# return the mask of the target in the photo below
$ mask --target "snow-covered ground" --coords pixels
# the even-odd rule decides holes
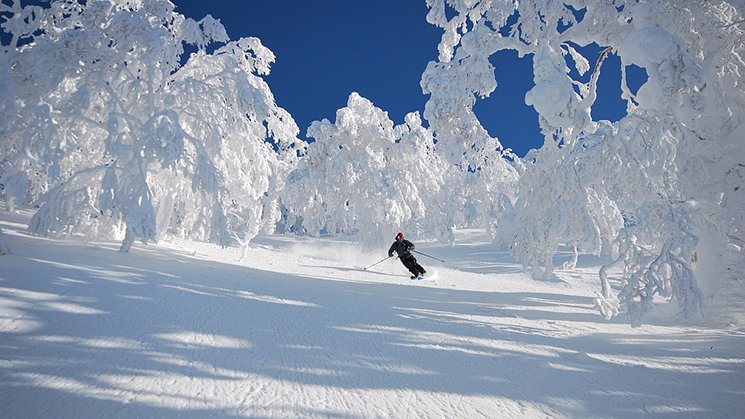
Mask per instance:
[[[403,266],[392,258],[368,270],[362,269],[384,257],[386,249],[367,254],[344,242],[294,237],[259,237],[244,262],[239,262],[240,250],[195,243],[137,244],[128,255],[117,252],[119,243],[88,243],[31,237],[24,232],[30,215],[0,213],[0,223],[12,254],[0,257],[0,416],[9,418],[154,417],[441,417],[445,418],[508,417],[742,417],[745,406],[745,331],[676,325],[651,318],[640,328],[632,328],[621,318],[606,322],[593,308],[598,260],[585,256],[576,272],[559,272],[560,281],[532,281],[507,254],[493,252],[476,231],[462,232],[453,249],[420,243],[417,249],[447,261],[443,263],[419,255],[433,280],[410,281]]]

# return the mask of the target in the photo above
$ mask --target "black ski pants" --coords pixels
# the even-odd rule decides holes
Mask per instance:
[[[424,268],[418,263],[415,257],[410,255],[410,256],[401,258],[401,261],[406,268],[415,276],[418,276],[426,272],[425,271]]]

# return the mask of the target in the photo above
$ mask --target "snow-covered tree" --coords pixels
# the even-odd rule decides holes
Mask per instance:
[[[433,239],[448,243],[454,242],[454,228],[492,226],[505,207],[509,205],[517,171],[503,159],[504,151],[498,141],[489,137],[484,128],[467,140],[468,148],[457,152],[437,145],[431,129],[425,128],[417,112],[407,114],[404,124],[394,125],[385,112],[354,92],[349,98],[347,106],[337,111],[335,124],[326,120],[313,122],[307,134],[315,139],[297,168],[290,176],[283,200],[288,212],[287,224],[312,235],[325,233],[355,235],[362,244],[377,246],[387,243],[397,230],[406,230],[410,237]]]
[[[453,218],[452,223],[460,227],[487,227],[493,238],[496,221],[511,204],[519,171],[507,159],[518,159],[508,150],[504,150],[498,139],[492,138],[481,124],[473,110],[477,97],[486,97],[498,87],[494,77],[494,68],[488,60],[492,50],[479,36],[467,36],[459,49],[453,54],[451,42],[458,33],[459,17],[447,22],[444,3],[427,1],[431,9],[427,17],[429,22],[447,28],[440,46],[440,62],[430,62],[422,76],[421,85],[424,93],[431,95],[425,106],[424,116],[437,142],[437,149],[450,163],[449,193],[446,198]]]
[[[563,267],[571,269],[576,266],[579,250],[599,254],[604,244],[613,240],[623,224],[621,212],[610,197],[603,177],[606,166],[607,151],[603,146],[604,135],[613,129],[607,125],[602,127],[594,134],[580,140],[572,153],[567,154],[555,147],[546,147],[533,151],[522,160],[527,167],[519,181],[518,198],[508,217],[500,222],[499,240],[508,245],[512,253],[520,258],[536,279],[552,277],[554,271],[553,256],[561,245],[572,246],[573,258]]]
[[[61,170],[58,161],[60,156],[59,137],[49,108],[43,102],[55,85],[61,84],[65,72],[64,68],[75,53],[72,48],[56,51],[38,49],[38,53],[30,53],[28,42],[36,36],[44,22],[46,13],[41,6],[28,6],[23,8],[19,0],[8,5],[6,1],[0,4],[0,24],[4,32],[10,36],[9,44],[2,46],[0,73],[0,151],[0,184],[4,185],[2,193],[9,211],[13,212],[17,203],[23,204],[34,200],[49,189],[50,178],[57,179]]]
[[[81,3],[70,1],[52,2],[49,8],[19,8],[19,1],[8,7],[3,29],[28,43],[21,45],[12,43],[4,50],[2,67],[8,77],[3,89],[1,126],[4,140],[0,156],[1,179],[9,185],[4,193],[11,206],[20,199],[41,205],[29,228],[33,233],[44,234],[123,237],[122,250],[127,252],[136,238],[148,241],[169,233],[226,245],[237,234],[245,242],[278,219],[277,183],[291,167],[302,144],[296,137],[298,129],[289,114],[277,106],[267,84],[260,76],[267,74],[275,56],[254,37],[230,42],[221,23],[208,16],[198,22],[176,13],[170,1],[147,0],[140,2],[112,0]],[[195,46],[197,51],[183,64],[186,44]],[[226,43],[207,54],[207,44]]]
[[[427,130],[423,128],[418,113],[407,114],[405,124],[395,126],[386,113],[358,94],[353,92],[349,97],[347,106],[338,110],[334,124],[327,120],[315,121],[308,130],[308,136],[316,140],[308,146],[307,154],[288,178],[288,184],[283,195],[283,202],[289,213],[288,225],[294,226],[311,235],[328,234],[340,234],[357,235],[361,244],[377,246],[389,242],[397,230],[404,229],[418,235],[438,231],[440,235],[452,235],[452,225],[435,215],[429,215],[442,190],[446,164],[433,152],[434,142]]]
[[[426,88],[439,94],[427,117],[433,127],[459,123],[451,119],[475,97],[490,93],[495,79],[487,57],[503,49],[515,49],[519,55],[533,54],[535,86],[526,94],[526,103],[535,107],[546,140],[542,149],[529,155],[520,181],[516,206],[499,224],[512,223],[509,241],[520,257],[540,275],[553,270],[551,255],[560,241],[594,251],[600,238],[618,230],[619,212],[626,220],[626,227],[618,232],[615,247],[624,267],[623,286],[617,299],[607,285],[608,269],[602,270],[603,290],[598,302],[605,312],[613,314],[614,300],[621,301],[635,320],[655,295],[674,298],[680,303],[684,317],[699,311],[702,293],[727,298],[720,290],[734,288],[743,276],[743,164],[745,151],[741,147],[745,90],[742,85],[743,11],[727,1],[657,2],[622,1],[602,2],[537,0],[529,2],[502,1],[430,0],[428,20],[445,30],[440,46],[440,64],[431,64],[422,80]],[[587,82],[570,77],[570,65],[581,75],[590,70],[590,61],[575,48],[593,43],[613,49],[606,52],[619,55],[622,65],[621,91],[628,104],[628,115],[610,129],[599,133],[591,111],[596,94],[592,80],[601,69],[598,64]],[[624,69],[633,64],[646,69],[648,80],[635,95],[627,85]],[[444,67],[453,75],[447,82],[427,83],[427,73],[437,81]],[[695,270],[690,261],[699,260]],[[587,150],[588,138],[594,145]]]
[[[551,60],[564,59],[541,50],[536,59],[552,70],[535,77],[536,86],[526,94],[526,104],[535,101],[535,106],[542,109],[542,124],[547,137],[544,148],[531,151],[524,161],[525,169],[517,190],[518,199],[508,220],[520,228],[505,228],[500,231],[500,242],[507,243],[511,251],[529,267],[534,278],[550,278],[554,271],[553,256],[561,245],[570,245],[573,251],[572,260],[563,265],[570,270],[576,266],[579,250],[599,254],[603,244],[613,240],[623,223],[620,211],[609,195],[606,179],[609,175],[607,161],[612,154],[606,144],[614,129],[607,121],[590,122],[590,110],[596,95],[597,81],[603,61],[611,49],[606,49],[600,56],[587,83],[571,80],[566,74],[570,71],[563,61],[556,63]],[[570,84],[563,93],[565,100],[551,99],[547,102],[564,104],[553,109],[541,99],[561,90],[553,84],[568,81],[577,87],[579,92],[573,92]],[[566,46],[575,60],[578,73],[583,74],[590,68],[571,46]],[[561,125],[575,120],[580,124],[582,135],[576,135],[577,127]]]

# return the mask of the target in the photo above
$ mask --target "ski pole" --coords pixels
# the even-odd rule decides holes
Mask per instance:
[[[414,252],[421,255],[426,256],[433,259],[437,260],[441,262],[445,262],[445,260],[441,259],[438,258],[421,252],[414,250],[412,251]]]
[[[367,269],[372,267],[388,259],[393,256],[389,256],[369,266],[364,268],[363,270],[367,270]]]

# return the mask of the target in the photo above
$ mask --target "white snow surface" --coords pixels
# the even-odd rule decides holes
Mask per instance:
[[[495,252],[479,230],[459,231],[453,248],[417,243],[417,250],[446,260],[446,264],[418,255],[433,280],[411,282],[404,267],[392,258],[367,270],[363,269],[386,256],[384,248],[377,254],[364,253],[345,241],[289,236],[258,236],[243,262],[239,262],[241,250],[197,243],[136,244],[129,253],[118,253],[119,243],[57,240],[29,236],[25,231],[31,214],[0,212],[0,227],[11,253],[0,257],[0,404],[4,418],[156,417],[417,417],[430,418],[589,417],[741,417],[745,402],[745,330],[674,324],[648,317],[642,327],[632,328],[622,316],[606,322],[593,307],[593,297],[599,289],[597,257],[583,256],[575,271],[557,271],[556,281],[535,281],[506,253]]]

